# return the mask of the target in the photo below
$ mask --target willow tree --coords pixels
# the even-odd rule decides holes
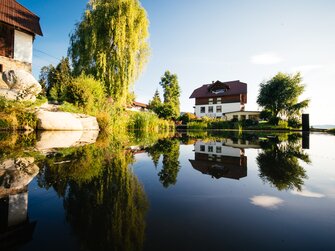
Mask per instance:
[[[149,51],[148,37],[149,35],[148,29],[149,23],[146,12],[138,0],[90,0],[81,21],[76,26],[75,30],[70,38],[69,56],[71,57],[74,70],[74,74],[78,75],[82,73],[93,75],[106,84],[107,94],[115,100],[125,103],[129,94],[129,90],[139,76],[148,59]]]

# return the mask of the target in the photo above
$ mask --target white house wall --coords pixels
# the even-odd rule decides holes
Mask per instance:
[[[14,226],[24,222],[27,218],[28,202],[28,192],[18,194],[9,196],[8,220],[8,226]]]
[[[241,151],[240,149],[226,146],[225,147],[223,142],[209,142],[197,141],[194,148],[196,153],[214,154],[216,155],[225,156],[240,157],[241,155]],[[212,146],[213,148],[213,152],[209,152],[208,150],[208,146]],[[201,145],[205,146],[205,147],[204,151],[201,151]],[[221,149],[221,153],[216,151],[217,147]]]
[[[240,111],[241,109],[241,105],[238,101],[237,103],[227,103],[221,104],[203,105],[196,105],[195,108],[195,115],[198,117],[205,117],[203,116],[212,117],[222,117],[224,112],[225,113],[229,112]],[[222,106],[222,112],[220,113],[216,113],[216,107],[218,106]],[[211,106],[213,107],[213,113],[209,113],[209,108],[207,108]],[[205,113],[201,113],[201,107],[205,107]]]
[[[33,36],[27,34],[17,30],[15,30],[14,41],[14,59],[23,62],[28,63],[32,63],[32,59],[33,41]]]

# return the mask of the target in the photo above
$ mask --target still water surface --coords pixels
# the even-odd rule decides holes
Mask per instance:
[[[191,133],[186,134],[166,135],[144,135],[132,134],[128,136],[114,137],[99,136],[96,143],[89,144],[95,136],[75,135],[69,133],[36,135],[14,135],[0,134],[0,250],[335,250],[335,136],[323,134],[312,135],[267,133],[259,134],[214,133]]]

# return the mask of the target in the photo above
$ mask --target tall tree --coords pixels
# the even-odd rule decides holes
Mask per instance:
[[[309,104],[309,100],[304,100],[298,103],[298,98],[305,91],[305,86],[301,84],[302,78],[300,73],[293,75],[286,74],[279,72],[278,74],[268,81],[260,84],[260,91],[257,99],[257,103],[262,107],[264,107],[266,112],[269,114],[270,119],[274,124],[278,124],[279,118],[294,118],[301,114],[302,109],[306,108]]]
[[[149,101],[149,109],[156,113],[158,116],[160,113],[160,112],[162,109],[163,104],[160,97],[159,91],[156,88],[156,90],[152,99],[152,100]]]
[[[66,87],[72,80],[72,76],[69,58],[65,57],[67,58],[62,58],[58,65],[55,67],[52,65],[42,67],[40,72],[39,81],[46,89],[46,93],[49,98],[53,100],[63,101]]]
[[[138,0],[90,0],[81,22],[77,24],[74,32],[71,36],[69,52],[72,62],[75,74],[78,75],[82,73],[91,74],[104,82],[106,86],[107,94],[112,97],[115,101],[126,102],[130,87],[138,77],[146,63],[148,58],[149,52],[148,38],[149,34],[148,29],[149,23],[146,12]]]
[[[179,117],[180,111],[180,102],[179,100],[181,92],[180,87],[178,82],[178,78],[176,74],[171,74],[170,71],[166,71],[162,77],[161,80],[160,84],[164,90],[164,103],[165,109],[168,113],[172,113],[166,118],[170,118],[175,119]]]
[[[149,108],[153,110],[155,110],[155,108],[159,107],[162,103],[159,92],[156,88],[156,90],[152,99],[149,103]]]

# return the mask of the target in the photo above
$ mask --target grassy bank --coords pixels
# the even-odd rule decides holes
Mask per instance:
[[[214,120],[202,120],[194,121],[187,123],[187,129],[194,130],[281,130],[285,131],[294,130],[299,130],[299,128],[297,128],[289,127],[286,121],[280,121],[278,125],[272,125],[267,122],[259,122],[251,120],[237,121],[225,121],[213,119]]]
[[[140,130],[146,132],[163,132],[174,131],[175,127],[173,121],[164,120],[159,118],[156,114],[149,112],[134,112],[125,110],[124,107],[116,105],[109,105],[106,103],[100,103],[100,106],[82,107],[66,102],[59,106],[60,111],[76,113],[81,113],[96,116],[101,130],[108,133],[115,132],[124,133],[130,130]],[[37,127],[38,120],[35,113],[36,108],[47,101],[47,98],[39,98],[35,103],[29,102],[8,101],[0,98],[0,130],[6,131],[27,130],[35,130]]]
[[[12,101],[8,101],[0,97],[0,130],[12,131],[17,130],[32,130],[36,129],[37,125],[37,118],[35,114],[35,108],[48,101],[44,98],[38,98],[34,103],[29,101],[23,102]]]

